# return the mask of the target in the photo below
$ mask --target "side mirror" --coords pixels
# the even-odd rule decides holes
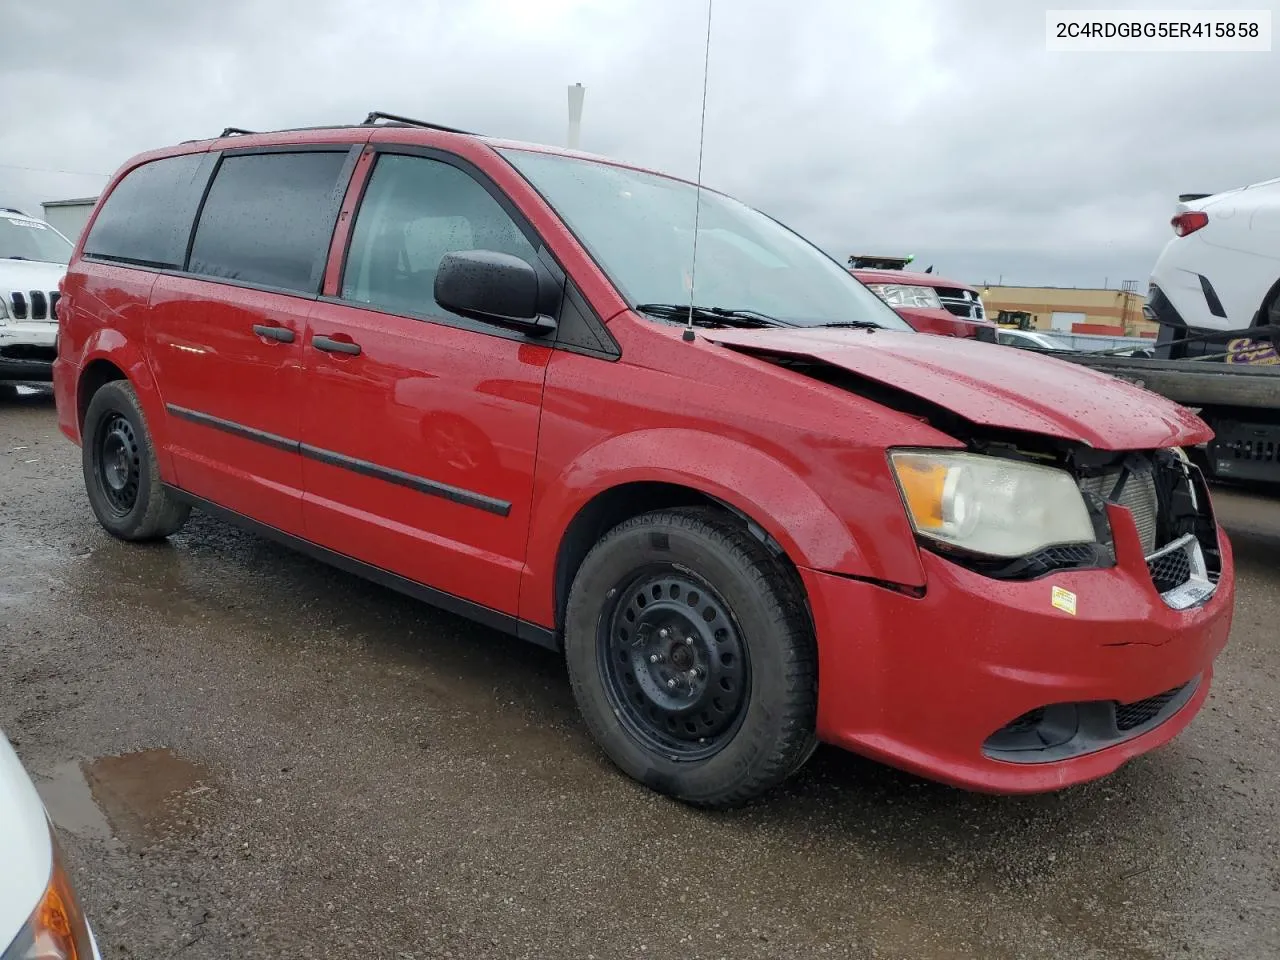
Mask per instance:
[[[550,334],[557,327],[553,318],[539,313],[539,288],[537,271],[528,262],[509,254],[486,250],[467,250],[448,253],[441,260],[434,282],[434,296],[440,306],[459,315],[536,335]]]

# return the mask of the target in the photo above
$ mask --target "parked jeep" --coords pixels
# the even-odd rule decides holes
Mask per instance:
[[[49,224],[13,208],[0,208],[0,381],[49,382],[52,378],[52,363],[56,350],[58,288],[73,250],[73,244]]]

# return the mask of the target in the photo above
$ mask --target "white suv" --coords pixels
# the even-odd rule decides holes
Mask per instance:
[[[58,285],[64,273],[74,245],[48,223],[11,208],[0,207],[0,381],[47,382],[51,380],[52,364],[56,351]]]
[[[1189,194],[1181,196],[1172,223],[1175,235],[1162,252],[1152,273],[1146,312],[1149,317],[1171,328],[1190,328],[1194,332],[1236,331],[1263,324],[1280,322],[1280,178],[1210,195]]]
[[[61,858],[54,832],[37,792],[5,736],[0,732],[0,960],[100,960],[98,949]]]

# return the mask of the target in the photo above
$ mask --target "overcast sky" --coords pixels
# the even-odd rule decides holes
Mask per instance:
[[[1280,54],[1066,54],[1045,52],[1044,8],[1103,5],[999,0],[714,0],[703,181],[764,209],[834,253],[911,253],[941,274],[974,282],[1093,286],[1145,279],[1168,233],[1172,205],[1178,192],[1208,192],[1280,175]],[[383,109],[505,137],[562,144],[566,126],[566,85],[586,85],[582,149],[692,177],[696,169],[706,7],[703,0],[226,0],[0,0],[0,201],[37,211],[40,201],[95,194],[114,167],[138,150],[216,134],[226,124],[256,129],[359,120],[371,109]],[[1200,3],[1196,8],[1262,7],[1266,2]]]

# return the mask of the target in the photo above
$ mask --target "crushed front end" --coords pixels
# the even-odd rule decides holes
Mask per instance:
[[[1013,793],[1046,791],[1095,778],[1172,738],[1189,723],[1208,695],[1215,660],[1230,630],[1234,588],[1230,546],[1214,518],[1208,491],[1198,470],[1175,449],[1124,454],[1050,443],[1031,449],[985,444],[982,455],[1020,458],[1069,472],[1084,499],[1095,534],[1090,542],[1054,544],[1017,558],[993,558],[920,538],[927,583],[923,591],[899,590],[809,569],[803,572],[821,642],[819,728],[821,738],[928,777],[982,791]]]

